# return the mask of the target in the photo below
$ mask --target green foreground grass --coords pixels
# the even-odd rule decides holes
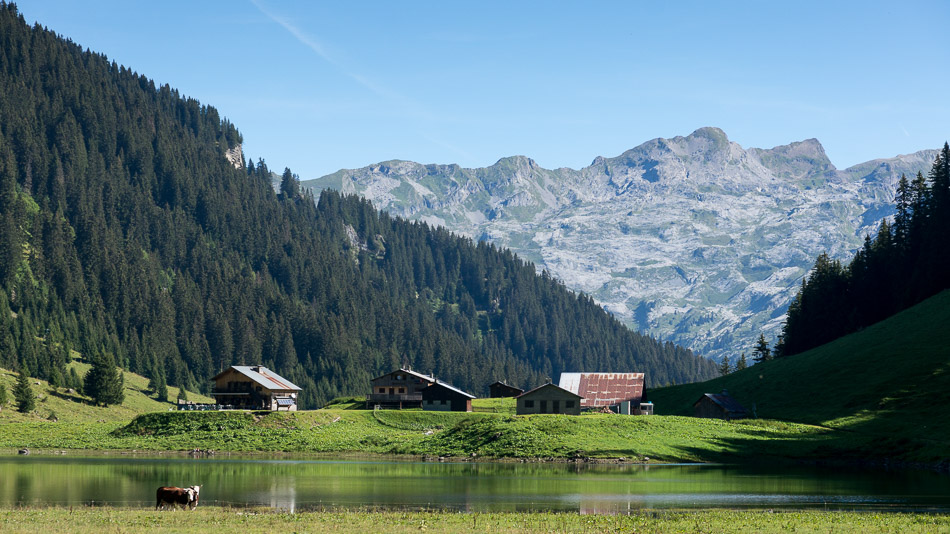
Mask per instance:
[[[879,532],[923,533],[950,532],[950,515],[910,514],[741,511],[717,510],[696,512],[670,511],[655,511],[615,516],[548,513],[486,513],[367,511],[329,511],[294,513],[228,509],[200,508],[193,512],[85,508],[77,509],[37,508],[28,509],[0,510],[0,531],[12,533],[28,532],[115,533],[161,532],[165,533],[224,532],[260,533],[283,532],[333,533],[403,533],[434,532],[469,533],[528,533],[533,532],[570,533],[615,532],[619,533],[798,532],[872,533]]]

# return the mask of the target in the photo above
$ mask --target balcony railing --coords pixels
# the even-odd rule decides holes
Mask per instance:
[[[404,394],[388,394],[372,393],[367,396],[367,401],[371,403],[375,402],[378,403],[407,402],[422,402],[422,393]]]

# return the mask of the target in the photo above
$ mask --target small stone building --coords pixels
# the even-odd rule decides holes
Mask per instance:
[[[516,411],[517,415],[532,414],[557,414],[580,415],[582,397],[558,386],[549,383],[524,393],[516,397]]]
[[[516,397],[524,393],[523,389],[511,386],[502,381],[497,381],[489,386],[490,394],[490,398],[497,398]]]
[[[302,389],[264,366],[233,366],[213,377],[214,387],[211,395],[217,404],[232,407],[236,409],[269,410],[277,411],[282,410],[297,411],[297,395]]]
[[[695,402],[693,406],[694,410],[694,416],[702,418],[715,418],[727,420],[746,418],[748,414],[747,410],[737,401],[729,395],[725,389],[719,394],[706,393]]]
[[[423,410],[432,411],[447,411],[472,412],[472,401],[476,397],[437,379],[433,384],[421,391]]]

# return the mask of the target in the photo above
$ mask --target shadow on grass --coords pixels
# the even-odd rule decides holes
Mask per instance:
[[[794,435],[784,434],[777,428],[777,435],[773,437],[764,436],[773,424],[782,425],[782,422],[762,421],[739,421],[730,424],[749,426],[735,430],[739,436],[711,438],[706,440],[712,447],[677,447],[685,455],[719,463],[810,462],[861,465],[918,465],[947,470],[950,466],[950,443],[944,440],[914,437],[898,434],[881,434],[878,421],[870,419],[838,428],[812,427],[813,431]]]

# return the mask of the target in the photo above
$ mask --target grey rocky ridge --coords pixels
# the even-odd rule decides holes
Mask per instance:
[[[899,175],[928,171],[937,152],[933,150],[867,162],[842,170],[835,169],[818,140],[811,139],[769,149],[745,148],[729,140],[721,129],[706,127],[684,137],[654,139],[613,158],[598,157],[585,169],[543,169],[526,156],[505,157],[490,167],[469,169],[453,165],[426,165],[405,161],[388,161],[303,182],[304,187],[330,188],[367,197],[379,208],[401,217],[444,226],[454,232],[509,248],[574,289],[585,292],[633,328],[685,346],[714,359],[748,353],[761,332],[772,340],[779,334],[787,307],[817,255],[827,251],[832,257],[847,259],[893,210],[894,193]]]

